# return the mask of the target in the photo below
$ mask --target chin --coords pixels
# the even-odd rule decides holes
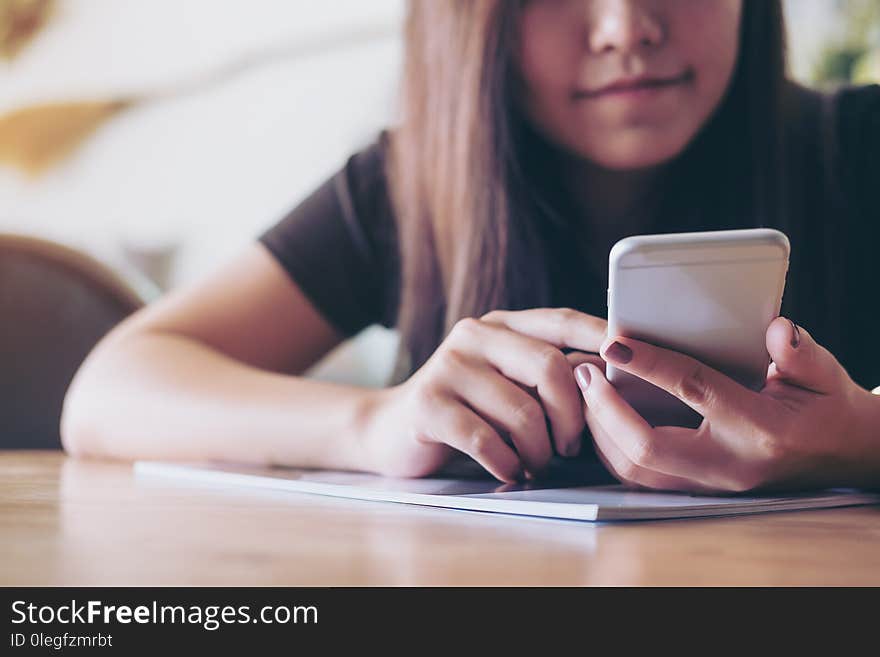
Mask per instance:
[[[570,144],[580,157],[584,158],[603,168],[611,170],[628,170],[649,168],[667,163],[681,154],[695,134],[695,130],[684,129],[680,126],[667,124],[664,130],[657,126],[608,131],[618,133],[611,137],[607,132],[601,135],[595,132],[578,135],[569,135],[574,143]]]
[[[589,159],[596,164],[606,169],[619,171],[650,168],[664,164],[672,160],[682,152],[688,143],[677,141],[673,143],[630,143],[623,145],[610,145],[604,148],[597,148],[581,149],[581,155]]]

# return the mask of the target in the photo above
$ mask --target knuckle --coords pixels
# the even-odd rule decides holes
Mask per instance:
[[[514,406],[511,412],[512,424],[511,429],[520,431],[534,429],[539,423],[543,426],[545,419],[543,408],[534,400],[531,398]]]
[[[562,341],[566,343],[574,342],[578,335],[583,332],[582,325],[583,314],[569,307],[557,308],[552,316],[556,324],[555,329],[557,334]]]
[[[470,437],[471,455],[478,459],[486,457],[490,453],[494,437],[488,430],[479,429],[473,432]]]
[[[575,326],[583,314],[569,307],[556,308],[554,315],[559,328],[564,329]]]
[[[503,311],[496,310],[492,310],[484,314],[479,320],[490,323],[496,323],[502,321],[503,317]]]
[[[538,366],[539,376],[544,380],[552,379],[558,376],[570,376],[571,367],[568,360],[560,350],[552,347],[549,347],[542,350],[538,355]]]
[[[459,351],[454,348],[446,348],[443,352],[438,360],[438,373],[442,375],[449,376],[453,375],[460,371],[464,366],[466,360],[464,355]]]
[[[708,384],[704,365],[698,363],[694,363],[677,382],[675,388],[679,397],[685,401],[698,406],[705,406],[711,404],[711,390]]]
[[[481,321],[472,317],[465,317],[456,322],[450,332],[450,337],[453,341],[460,340],[466,340],[470,339],[477,334],[481,327]]]

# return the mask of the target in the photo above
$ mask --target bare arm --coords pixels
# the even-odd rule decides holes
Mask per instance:
[[[269,253],[259,244],[200,286],[175,293],[129,318],[100,342],[77,374],[66,397],[61,436],[69,453],[131,459],[215,460],[371,471],[398,476],[422,476],[438,470],[455,452],[467,453],[503,482],[543,471],[555,450],[570,457],[578,452],[585,418],[569,361],[560,350],[561,346],[594,353],[605,334],[605,321],[567,309],[542,309],[496,313],[460,321],[428,362],[404,384],[378,391],[309,381],[298,375],[341,340]]]
[[[297,376],[342,340],[340,335],[316,310],[262,245],[255,245],[234,262],[197,287],[173,293],[129,318],[102,340],[78,372],[67,395],[62,421],[62,440],[68,452],[119,458],[216,459],[260,463],[283,463],[314,467],[366,468],[357,444],[358,426],[373,391],[310,381]]]

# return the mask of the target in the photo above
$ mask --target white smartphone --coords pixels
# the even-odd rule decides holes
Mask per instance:
[[[790,248],[788,239],[781,231],[761,228],[627,237],[614,244],[609,257],[608,334],[629,337],[687,354],[726,374],[748,388],[759,390],[765,384],[769,359],[765,338],[767,327],[779,314],[788,266]],[[609,365],[605,368],[607,378],[633,407],[653,425],[697,426],[701,417],[672,395],[641,379]]]

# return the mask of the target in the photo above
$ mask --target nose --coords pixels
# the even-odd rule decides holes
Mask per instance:
[[[645,48],[655,48],[661,45],[665,38],[665,30],[659,16],[652,13],[642,0],[594,0],[589,2],[588,29],[588,43],[590,51],[597,54],[614,52],[625,53]]]

